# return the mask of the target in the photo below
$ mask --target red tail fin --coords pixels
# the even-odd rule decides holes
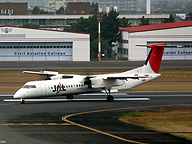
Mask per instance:
[[[149,57],[149,61],[150,65],[154,72],[158,73],[160,68],[162,58],[164,49],[163,45],[164,46],[166,46],[166,43],[160,43],[158,44],[152,44],[148,46],[152,49],[152,50]]]

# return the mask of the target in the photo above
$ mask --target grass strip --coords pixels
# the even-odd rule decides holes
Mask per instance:
[[[177,109],[179,110],[160,109],[162,110],[143,112],[135,112],[123,114],[123,116],[119,118],[120,120],[125,122],[128,123],[134,124],[145,127],[149,129],[159,131],[171,133],[173,135],[185,138],[192,141],[192,109]]]
[[[145,84],[139,86],[130,90],[124,92],[131,92],[152,91],[192,91],[192,69],[175,69],[171,70],[167,69],[164,69],[159,72],[163,75],[162,76],[155,80]],[[0,71],[0,93],[15,93],[19,88],[23,86],[23,84],[29,81],[43,80],[45,77],[37,75],[27,74],[23,74],[22,71]],[[126,71],[121,69],[122,70],[117,69],[113,70],[106,69],[100,70],[102,69],[94,70],[60,70],[57,72],[64,74],[69,74],[90,75],[101,74],[112,73],[116,73]]]

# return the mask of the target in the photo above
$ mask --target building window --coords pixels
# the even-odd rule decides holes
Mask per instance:
[[[6,9],[1,9],[1,14],[6,14]]]
[[[125,43],[128,44],[128,40],[123,40],[122,38],[121,43]]]
[[[85,10],[83,8],[82,13],[85,13]]]
[[[73,13],[77,13],[77,10],[75,9],[74,8]]]
[[[127,55],[128,55],[128,49],[124,48],[118,48],[118,54]]]
[[[8,9],[8,14],[13,14],[13,9]]]

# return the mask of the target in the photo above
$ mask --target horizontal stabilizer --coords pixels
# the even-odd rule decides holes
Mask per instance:
[[[40,75],[49,76],[54,76],[58,75],[58,72],[51,72],[47,71],[37,72],[27,71],[23,71],[23,73],[32,74]]]
[[[148,76],[108,76],[107,79],[135,79],[144,78],[148,78]]]
[[[163,45],[155,45],[155,47],[159,47],[172,48],[181,48],[185,46],[182,45],[165,45],[167,46]],[[146,47],[150,47],[150,45],[135,45],[137,46]]]

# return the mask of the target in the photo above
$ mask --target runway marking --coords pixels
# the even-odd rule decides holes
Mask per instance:
[[[0,125],[13,126],[31,126],[29,125],[34,126],[42,126],[40,125],[45,126],[55,126],[68,125],[73,125],[70,123],[7,123],[3,124],[0,124]]]
[[[8,104],[0,104],[1,106],[12,105],[14,103],[10,103]]]
[[[161,107],[165,107],[170,106],[168,107],[179,106],[183,106],[192,105],[192,104],[173,104],[171,105],[162,105],[152,106],[148,106],[132,107],[119,108],[111,109],[107,109],[99,110],[84,112],[72,114],[62,117],[62,120],[68,123],[72,123],[70,124],[75,125],[89,130],[105,135],[118,139],[124,141],[133,143],[138,144],[146,144],[148,143],[144,143],[136,141],[129,140],[115,135],[105,132],[99,130],[80,124],[67,120],[67,118],[77,115],[87,114],[92,113],[102,112],[111,111],[123,110],[128,109],[142,108],[140,109],[145,108],[150,108]]]

